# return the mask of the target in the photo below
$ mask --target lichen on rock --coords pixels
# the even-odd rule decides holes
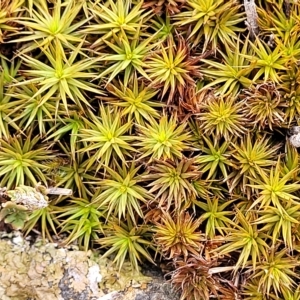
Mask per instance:
[[[0,257],[0,299],[5,300],[112,300],[138,300],[144,295],[144,300],[148,299],[155,300],[166,300],[170,299],[175,300],[174,295],[169,297],[170,287],[167,293],[164,292],[164,282],[162,277],[158,280],[149,276],[145,276],[140,272],[136,272],[132,271],[130,263],[126,263],[123,269],[119,272],[111,260],[102,257],[97,252],[87,251],[89,252],[79,251],[74,245],[67,248],[60,248],[57,243],[46,243],[38,239],[32,246],[27,239],[24,239],[20,232],[17,231],[9,234],[0,231],[0,250],[2,255]]]

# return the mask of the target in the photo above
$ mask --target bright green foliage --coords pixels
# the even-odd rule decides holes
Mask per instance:
[[[292,291],[288,289],[285,290],[284,288],[282,289],[283,299],[284,300],[300,300],[300,290],[299,286],[295,289],[297,290],[292,290]]]
[[[132,125],[129,122],[124,124],[121,123],[121,117],[120,112],[117,111],[108,106],[107,107],[101,106],[100,109],[100,117],[91,116],[91,121],[85,118],[84,121],[88,126],[88,128],[84,128],[79,130],[80,141],[88,144],[79,150],[79,152],[89,152],[89,157],[86,168],[89,169],[92,165],[97,164],[96,170],[98,171],[102,165],[108,166],[112,160],[115,164],[119,159],[126,164],[125,156],[131,156],[129,150],[134,152],[136,150],[128,143],[137,139],[133,136],[126,135]]]
[[[278,43],[281,47],[282,52],[284,57],[287,59],[288,59],[288,64],[291,65],[295,65],[300,58],[300,42],[296,35],[294,35],[290,37],[286,44],[284,44],[279,41],[278,42]]]
[[[159,91],[145,86],[144,82],[139,82],[136,74],[133,78],[132,83],[130,87],[125,87],[121,81],[118,85],[116,84],[111,84],[107,86],[107,90],[115,97],[102,97],[100,98],[122,109],[121,116],[127,116],[127,121],[130,122],[134,120],[139,124],[145,125],[144,120],[151,121],[151,118],[159,119],[160,115],[157,108],[162,107],[164,104],[152,100]]]
[[[284,99],[286,103],[286,107],[285,111],[284,118],[290,125],[294,120],[294,118],[298,118],[300,114],[300,84],[299,86],[300,70],[294,65],[292,65],[288,71],[281,77],[282,83],[280,86],[282,90],[281,95]]]
[[[242,141],[239,146],[237,143],[232,144],[236,151],[234,151],[232,155],[236,169],[230,174],[229,178],[231,178],[230,183],[230,190],[232,191],[239,184],[242,191],[247,194],[248,199],[255,189],[249,189],[249,185],[248,187],[247,184],[253,184],[256,182],[254,180],[263,176],[262,174],[267,175],[270,167],[276,164],[277,153],[280,145],[271,145],[270,139],[264,137],[260,138],[256,138],[254,143],[254,140],[249,133]]]
[[[132,5],[132,0],[108,0],[104,5],[98,0],[90,6],[90,12],[96,24],[92,24],[87,26],[83,31],[83,33],[88,33],[102,36],[93,43],[92,47],[96,49],[109,39],[113,34],[122,33],[125,37],[130,35],[134,36],[143,22],[145,17],[150,13],[144,13],[144,9],[141,8],[143,1],[138,1],[137,5]]]
[[[299,117],[300,113],[300,85],[299,85],[288,94],[285,94],[285,99],[287,103],[287,108],[285,111],[285,118],[289,120],[289,124],[290,123],[294,120],[295,117]]]
[[[4,137],[4,138],[8,139],[10,135],[10,127],[11,127],[18,131],[21,131],[20,127],[16,123],[11,116],[15,108],[21,105],[22,101],[13,99],[15,92],[14,88],[8,87],[8,84],[11,84],[14,79],[19,77],[17,75],[21,64],[21,60],[14,60],[9,62],[5,59],[1,57],[0,90],[0,138]]]
[[[217,174],[216,170],[220,170],[226,182],[228,175],[227,171],[228,167],[232,167],[236,166],[232,163],[231,158],[234,151],[228,149],[229,147],[229,142],[224,141],[220,147],[216,138],[213,143],[209,138],[202,137],[204,141],[207,146],[202,148],[202,152],[200,156],[196,158],[196,162],[200,164],[200,168],[201,172],[205,173],[205,172],[209,171],[208,175],[204,178],[209,179],[216,179],[216,174]]]
[[[33,83],[38,85],[39,89],[32,97],[32,99],[46,91],[46,93],[39,105],[43,105],[52,96],[60,96],[56,106],[55,116],[58,112],[58,104],[60,101],[60,97],[66,112],[68,112],[68,107],[67,98],[71,99],[82,111],[84,103],[87,107],[91,106],[87,100],[84,91],[88,91],[97,94],[104,94],[93,84],[86,79],[94,78],[95,74],[85,71],[95,64],[95,60],[87,58],[75,62],[82,45],[82,42],[71,54],[67,59],[64,58],[63,51],[59,48],[50,46],[44,53],[49,61],[49,63],[46,63],[24,54],[21,57],[29,68],[25,73],[30,79],[17,83],[13,86],[22,86]]]
[[[203,236],[198,230],[199,225],[200,221],[191,216],[187,213],[181,213],[171,216],[168,212],[164,212],[159,222],[155,222],[156,226],[154,230],[155,234],[154,238],[158,247],[159,252],[162,253],[165,257],[174,258],[179,257],[183,255],[185,259],[190,255],[188,254],[198,255],[202,247],[201,241],[204,240]]]
[[[287,16],[283,7],[283,6],[278,4],[278,0],[272,5],[272,9],[266,10],[259,8],[257,9],[259,18],[258,19],[259,25],[261,29],[276,36],[276,38],[282,40],[284,44],[288,43],[292,36],[296,36],[299,31],[299,16],[300,8],[299,3],[296,3],[296,1],[293,1],[294,4],[291,10],[291,15]]]
[[[251,71],[253,70],[253,68],[246,59],[244,55],[248,53],[249,46],[248,38],[247,38],[241,50],[240,45],[241,41],[238,39],[234,50],[225,44],[226,53],[220,52],[222,61],[220,62],[204,59],[200,60],[210,67],[208,68],[202,68],[202,73],[214,79],[214,81],[204,86],[205,90],[210,87],[222,85],[216,90],[216,94],[229,95],[237,95],[240,89],[243,88],[248,87],[252,84],[252,80],[249,79]]]
[[[246,130],[245,123],[246,125],[246,120],[244,116],[244,102],[237,102],[234,97],[227,97],[225,98],[221,97],[217,98],[211,97],[202,105],[203,110],[200,114],[199,121],[200,119],[200,125],[204,132],[209,135],[214,135],[216,139],[223,137],[228,140],[232,137],[237,136],[241,136]]]
[[[51,97],[45,102],[43,101],[43,97],[46,93],[38,94],[39,90],[34,83],[29,83],[23,86],[13,87],[11,91],[8,95],[20,100],[16,102],[11,102],[11,104],[14,108],[12,115],[14,116],[13,123],[20,121],[19,126],[24,130],[37,123],[40,135],[40,136],[44,136],[47,131],[46,126],[46,122],[54,121],[54,114],[57,108],[57,101],[55,97]]]
[[[197,179],[200,174],[193,160],[182,159],[181,161],[176,160],[174,163],[166,161],[164,162],[160,161],[153,165],[149,167],[150,174],[143,176],[143,180],[144,179],[152,182],[147,186],[152,188],[148,192],[156,195],[155,199],[159,201],[159,206],[162,207],[166,204],[166,209],[169,210],[173,204],[177,210],[178,209],[182,208],[183,203],[195,198],[197,194],[197,192],[192,183],[192,181]]]
[[[299,224],[300,213],[299,208],[300,210],[300,204],[296,205],[292,205],[291,203],[287,203],[286,207],[279,209],[276,207],[264,207],[264,210],[259,211],[258,213],[260,216],[255,222],[255,224],[265,224],[261,230],[268,233],[268,235],[272,236],[272,240],[274,246],[280,237],[284,242],[289,249],[293,249],[293,241],[292,234],[294,226]]]
[[[68,48],[74,50],[75,48],[74,44],[79,44],[85,36],[77,30],[88,21],[84,18],[78,22],[74,22],[78,15],[82,7],[82,1],[70,0],[69,1],[55,0],[54,9],[49,9],[49,7],[46,0],[37,0],[39,1],[34,1],[35,7],[32,11],[29,17],[24,16],[15,20],[19,24],[25,27],[27,30],[21,32],[24,36],[12,41],[13,43],[25,42],[25,44],[21,51],[24,54],[37,49],[46,50],[51,45],[57,45],[64,54],[63,48]]]
[[[111,82],[118,74],[124,71],[124,86],[126,87],[129,80],[135,71],[139,73],[144,77],[149,80],[151,80],[144,69],[148,66],[144,61],[146,56],[156,45],[156,44],[151,43],[155,36],[151,36],[147,39],[140,42],[140,29],[138,29],[135,34],[135,35],[131,42],[125,34],[115,35],[114,33],[113,36],[115,43],[104,40],[107,46],[112,49],[109,54],[105,54],[100,56],[96,61],[105,61],[112,65],[104,68],[106,69],[97,77],[102,78],[109,74],[111,74],[107,81],[107,83]]]
[[[286,254],[286,249],[282,249],[281,251],[275,251],[276,248],[273,248],[266,258],[266,260],[261,262],[257,267],[256,271],[253,277],[258,279],[259,281],[258,289],[265,294],[270,295],[270,293],[273,289],[278,300],[278,295],[280,292],[293,291],[296,286],[294,279],[299,278],[298,274],[293,270],[299,265],[298,260]]]
[[[141,167],[136,167],[133,162],[128,169],[124,163],[121,168],[118,164],[116,170],[114,170],[108,167],[105,167],[105,171],[107,175],[105,179],[93,183],[99,184],[101,192],[94,200],[93,203],[97,203],[99,207],[108,207],[108,211],[107,215],[110,216],[112,212],[120,220],[128,214],[130,217],[133,223],[136,223],[136,214],[142,218],[143,214],[140,203],[147,203],[147,201],[152,200],[152,195],[144,188],[139,183],[142,177],[136,174]]]
[[[183,26],[191,23],[192,30],[190,33],[188,38],[192,40],[194,46],[196,45],[204,38],[203,52],[204,52],[210,43],[213,49],[217,49],[218,44],[220,41],[224,44],[235,46],[233,41],[237,39],[236,33],[244,30],[236,25],[245,19],[244,14],[238,12],[239,8],[238,2],[235,0],[223,1],[225,0],[187,0],[185,6],[187,10],[175,15],[176,25]]]
[[[48,136],[45,140],[51,140],[58,141],[66,134],[70,136],[69,145],[70,145],[71,153],[72,158],[75,160],[75,153],[77,148],[78,140],[78,135],[81,130],[87,127],[82,117],[82,113],[75,111],[70,111],[69,116],[64,116],[63,120],[59,115],[57,121],[55,125],[47,132]],[[53,131],[55,131],[51,134],[49,134]]]
[[[214,195],[218,196],[223,197],[222,193],[222,189],[215,184],[213,184],[217,182],[217,180],[211,180],[201,179],[197,179],[199,180],[192,181],[192,184],[195,189],[197,192],[197,197],[199,197],[203,199],[208,199],[206,198]],[[192,198],[192,205],[194,203]]]
[[[259,282],[257,279],[247,280],[243,287],[243,291],[242,294],[245,300],[278,300],[278,297],[274,294],[270,294],[266,297],[265,293],[259,290]]]
[[[22,62],[21,60],[16,58],[11,60],[6,59],[8,58],[2,58],[1,56],[1,76],[3,76],[3,79],[1,80],[4,87],[5,86],[13,82],[13,80],[19,78],[18,73],[19,70]]]
[[[293,180],[297,181],[296,180],[297,176],[299,172],[300,171],[298,167],[299,165],[299,156],[296,148],[295,148],[290,144],[292,143],[288,143],[287,142],[285,151],[286,153],[283,164],[283,168],[281,170],[283,175],[284,175],[294,170],[293,175],[294,173]]]
[[[155,32],[158,32],[157,38],[161,41],[166,41],[169,39],[171,39],[173,43],[174,39],[174,26],[171,22],[171,18],[167,15],[166,16],[164,19],[161,17],[157,15],[156,17],[150,20],[152,24],[151,27]],[[170,0],[172,1],[174,0]]]
[[[190,133],[186,129],[186,125],[182,124],[178,125],[174,116],[168,119],[167,115],[163,115],[158,123],[153,118],[149,123],[144,126],[138,125],[138,134],[139,132],[138,140],[140,141],[137,145],[142,148],[139,150],[142,154],[140,158],[151,156],[150,161],[154,159],[162,159],[164,160],[169,159],[182,158],[182,152],[189,149],[188,143],[191,137]]]
[[[254,182],[258,184],[254,185],[248,185],[259,191],[259,196],[254,202],[251,207],[252,208],[256,206],[256,205],[261,209],[268,206],[272,203],[273,206],[279,209],[279,211],[283,212],[283,206],[287,203],[291,202],[297,204],[300,199],[297,195],[292,194],[300,189],[300,184],[296,183],[289,183],[293,177],[295,170],[293,170],[282,176],[280,171],[281,167],[279,158],[276,165],[276,167],[271,167],[270,174],[266,174],[262,173],[260,175],[261,179],[253,179]]]
[[[28,235],[35,226],[40,225],[40,230],[43,240],[46,240],[46,238],[51,241],[53,240],[52,235],[53,237],[52,230],[55,235],[57,235],[57,229],[60,223],[59,222],[55,214],[60,211],[60,207],[56,205],[55,201],[51,202],[50,202],[48,206],[44,208],[36,210],[31,213],[27,219],[25,225],[24,223],[23,229],[25,233],[25,235]]]
[[[230,201],[227,201],[223,203],[219,203],[220,199],[219,197],[215,197],[212,199],[206,197],[205,202],[194,200],[193,201],[194,204],[202,209],[205,212],[199,217],[201,222],[205,221],[206,223],[205,232],[206,236],[213,240],[216,234],[216,229],[220,234],[224,235],[224,229],[233,225],[234,223],[228,218],[234,214],[230,211],[225,211],[226,207],[230,205],[234,200]]]
[[[62,159],[62,158],[56,161],[52,161],[47,164],[50,168],[49,175],[54,182],[55,182],[57,186],[62,186],[77,192],[80,198],[86,198],[93,195],[91,188],[87,182],[90,181],[95,181],[96,177],[94,176],[94,172],[86,168],[87,162],[85,158],[85,154],[77,152],[74,157],[70,149],[67,145],[60,144],[61,149],[66,158]]]
[[[200,149],[204,146],[203,137],[204,136],[203,131],[200,127],[200,122],[197,118],[196,120],[190,119],[188,123],[190,131],[191,131],[191,142],[192,146],[196,149]]]
[[[223,241],[227,243],[216,250],[219,255],[227,254],[233,251],[240,251],[239,257],[236,263],[235,268],[237,272],[240,267],[244,268],[247,264],[251,264],[254,271],[258,267],[257,262],[262,260],[262,256],[265,260],[268,256],[268,251],[269,247],[265,240],[267,236],[262,231],[258,229],[256,225],[252,225],[253,220],[250,220],[245,217],[241,211],[237,209],[236,211],[236,215],[238,223],[235,227],[223,228],[224,230],[228,232],[228,235],[222,238],[222,242]]]
[[[146,225],[134,226],[128,218],[126,224],[123,222],[120,223],[119,220],[111,219],[105,229],[105,234],[106,236],[99,239],[97,241],[101,246],[103,248],[110,247],[102,257],[107,257],[115,253],[114,261],[119,269],[120,271],[122,267],[126,258],[128,258],[134,270],[138,272],[139,270],[139,263],[141,263],[144,258],[153,263],[154,263],[153,259],[148,251],[148,248],[154,250],[153,244],[150,240],[151,236],[152,236],[150,228]]]
[[[0,206],[1,229],[20,228],[25,234],[40,233],[43,239],[65,238],[65,244],[78,244],[83,250],[94,250],[96,241],[121,269],[128,259],[136,272],[145,259],[155,264],[161,255],[173,284],[181,292],[181,300],[235,299],[284,300],[299,300],[300,277],[298,273],[300,246],[300,183],[299,150],[293,146],[290,136],[298,131],[293,126],[300,125],[300,5],[297,1],[275,0],[252,0],[258,14],[258,34],[253,36],[246,1],[234,0],[0,0]],[[28,208],[22,211],[10,205],[10,201]]]
[[[0,139],[0,173],[1,179],[0,184],[3,188],[5,186],[9,189],[13,187],[30,183],[35,186],[40,181],[46,184],[47,180],[47,177],[44,172],[49,168],[42,163],[43,161],[54,157],[52,151],[44,147],[37,147],[39,140],[38,136],[32,138],[31,134],[29,133],[26,138],[19,136],[10,137],[8,140]]]
[[[56,217],[60,220],[61,232],[68,232],[69,234],[65,241],[66,245],[76,240],[77,240],[80,247],[86,251],[87,251],[91,242],[97,240],[99,237],[99,233],[103,231],[103,226],[105,215],[101,209],[100,211],[97,205],[93,204],[94,200],[93,197],[90,201],[86,199],[80,198],[76,198],[69,200],[72,205],[67,205],[62,209],[60,214]],[[65,220],[61,221],[61,220],[67,217]]]
[[[275,49],[271,49],[267,44],[257,38],[254,43],[251,43],[251,47],[255,53],[252,55],[244,55],[258,70],[253,79],[254,82],[259,80],[263,76],[263,82],[268,82],[266,81],[271,80],[277,84],[280,80],[279,72],[287,69],[286,64],[288,61],[288,59],[283,57],[282,51],[280,46],[278,45]]]
[[[10,136],[10,126],[17,130],[21,130],[15,121],[16,120],[12,120],[11,115],[15,107],[21,104],[22,103],[21,99],[20,101],[12,101],[11,93],[14,91],[12,89],[6,90],[4,86],[5,81],[4,76],[4,72],[2,72],[0,76],[0,138],[3,138],[8,139]]]

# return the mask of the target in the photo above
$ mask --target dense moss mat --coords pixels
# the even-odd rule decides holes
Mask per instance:
[[[8,230],[14,227],[26,233],[39,232],[44,239],[63,234],[65,244],[77,243],[82,250],[101,248],[105,257],[111,256],[117,269],[121,270],[127,260],[136,271],[145,260],[151,263],[168,262],[167,277],[182,294],[181,299],[299,299],[299,229],[300,213],[299,154],[287,137],[290,128],[298,125],[300,106],[300,73],[298,68],[300,56],[300,5],[298,1],[271,0],[245,1],[252,11],[245,12],[244,1],[232,0],[29,0],[8,0],[0,2],[0,44],[1,62],[0,95],[0,142],[1,228]],[[52,186],[73,190],[73,196],[49,195],[47,188]],[[30,196],[35,197],[32,206],[26,202]]]

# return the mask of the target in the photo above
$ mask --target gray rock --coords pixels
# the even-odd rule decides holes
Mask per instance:
[[[0,232],[0,299],[5,300],[119,300],[178,300],[180,296],[173,292],[171,285],[167,283],[159,270],[149,266],[141,272],[134,273],[131,268],[129,263],[125,264],[122,271],[118,272],[113,263],[108,259],[104,259],[98,254],[90,251],[85,252],[74,249],[60,248],[55,243],[42,243],[40,239],[32,245],[19,234],[8,235]]]
[[[290,128],[288,133],[289,137],[288,139],[291,144],[292,145],[297,148],[299,148],[300,146],[300,126],[294,126]]]

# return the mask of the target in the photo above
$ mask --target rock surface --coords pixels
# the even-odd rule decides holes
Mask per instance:
[[[141,273],[133,273],[129,264],[125,265],[122,271],[118,272],[110,260],[101,258],[97,253],[79,251],[76,247],[66,248],[59,248],[57,244],[53,243],[49,243],[43,244],[41,240],[37,240],[32,246],[29,241],[25,240],[19,232],[15,232],[10,234],[0,232],[0,299],[5,300],[114,300],[176,300],[180,297],[173,292],[170,284],[166,283],[162,275],[157,271],[145,270]]]

